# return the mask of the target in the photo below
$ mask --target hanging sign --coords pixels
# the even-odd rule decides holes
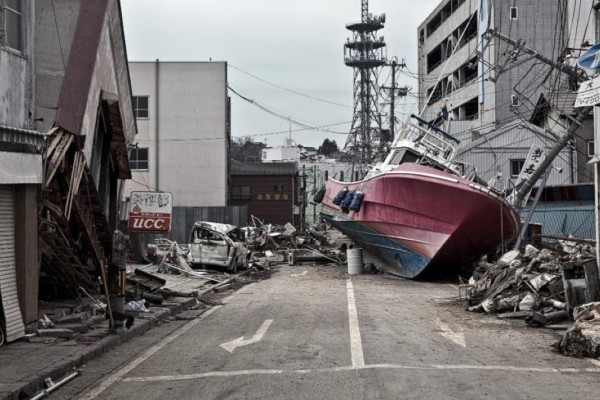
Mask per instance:
[[[130,203],[130,209],[128,223],[128,229],[132,232],[169,232],[171,228],[172,204],[172,197],[171,193],[157,192],[131,192]]]
[[[578,92],[574,105],[575,108],[580,107],[593,106],[600,103],[600,78],[597,77],[581,83]]]

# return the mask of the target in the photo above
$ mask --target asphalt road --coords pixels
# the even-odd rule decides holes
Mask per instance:
[[[82,376],[57,392],[54,398],[107,399],[495,399],[554,399],[597,398],[600,378],[600,361],[565,357],[550,348],[556,337],[551,331],[526,328],[521,321],[511,322],[480,314],[468,313],[457,305],[458,289],[452,284],[415,282],[382,275],[347,276],[344,266],[281,266],[270,279],[244,287],[229,298],[226,304],[197,317],[193,310],[184,314],[187,320],[174,321],[126,344],[85,367]]]

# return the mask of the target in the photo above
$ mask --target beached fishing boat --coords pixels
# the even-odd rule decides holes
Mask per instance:
[[[326,220],[361,246],[377,254],[395,268],[398,274],[407,278],[416,278],[426,274],[448,273],[514,239],[519,231],[519,215],[504,199],[500,193],[477,179],[475,171],[453,161],[460,141],[417,117],[413,116],[395,140],[385,160],[374,166],[364,179],[354,182],[342,182],[331,178],[326,182],[325,193],[322,202],[322,215]]]

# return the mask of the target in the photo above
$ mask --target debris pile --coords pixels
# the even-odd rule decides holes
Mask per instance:
[[[582,279],[570,279],[577,277],[572,271],[584,271],[582,265],[595,259],[595,249],[588,244],[579,244],[575,242],[562,240],[557,248],[546,245],[540,250],[528,244],[522,253],[518,250],[512,250],[506,253],[495,263],[479,261],[468,284],[461,284],[461,298],[465,292],[469,311],[483,311],[489,314],[496,314],[501,318],[522,318],[531,326],[549,326],[568,319],[573,308],[584,301],[580,298],[586,296],[585,290],[580,292],[576,284]]]
[[[566,355],[581,357],[600,357],[600,302],[594,302],[575,307],[573,314],[575,322],[573,327],[569,328],[558,345],[559,350]]]
[[[287,262],[290,266],[300,262],[344,263],[345,259],[345,248],[336,250],[334,240],[319,230],[325,227],[318,225],[307,228],[305,232],[300,233],[289,223],[282,225],[265,224],[256,218],[252,217],[253,225],[242,229],[246,232],[248,248],[251,252],[250,260],[252,264],[261,266]]]

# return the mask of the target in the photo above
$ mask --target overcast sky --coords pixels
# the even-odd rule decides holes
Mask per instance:
[[[350,32],[345,27],[347,23],[360,21],[360,0],[172,0],[168,2],[156,0],[121,0],[129,61],[192,61],[223,60],[229,62],[228,81],[234,90],[275,112],[310,126],[332,125],[330,133],[311,130],[294,131],[302,128],[293,124],[291,136],[298,144],[317,147],[327,138],[335,140],[340,147],[344,145],[352,116],[352,69],[343,64],[343,45]],[[440,0],[369,0],[369,11],[376,15],[386,13],[385,27],[380,33],[388,44],[387,55],[405,59],[409,72],[417,72],[417,27],[435,8]],[[289,122],[274,116],[230,93],[232,100],[232,133],[233,137],[250,136],[273,147],[282,145],[289,128]],[[406,111],[400,106],[396,116],[403,120],[405,113],[412,112],[416,102],[416,97],[408,97],[399,103],[406,103]],[[400,85],[411,85],[413,93],[417,94],[417,81],[404,74],[399,79]],[[294,94],[291,90],[329,102],[321,101]],[[386,68],[381,75],[386,78],[389,72]],[[281,89],[264,81],[280,86],[288,90]]]

